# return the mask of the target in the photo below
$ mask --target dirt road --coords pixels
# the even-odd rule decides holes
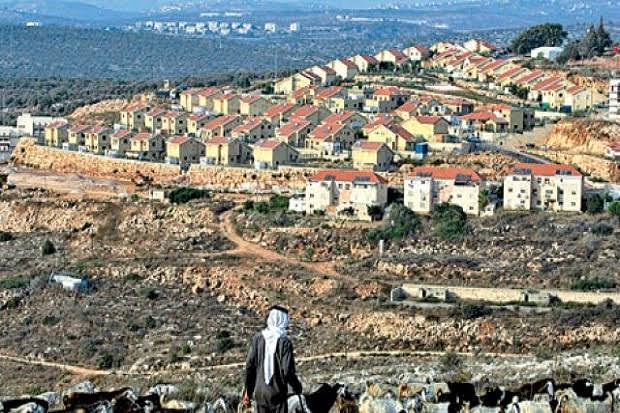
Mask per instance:
[[[233,215],[233,211],[228,211],[220,216],[220,230],[228,239],[236,245],[235,249],[227,251],[226,253],[244,255],[252,255],[266,261],[277,262],[287,265],[300,266],[310,271],[340,279],[345,279],[348,281],[354,281],[349,277],[345,276],[337,272],[332,262],[306,262],[290,257],[285,256],[256,244],[245,240],[237,233],[232,220]]]

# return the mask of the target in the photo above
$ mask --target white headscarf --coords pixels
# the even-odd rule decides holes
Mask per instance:
[[[289,322],[287,313],[278,309],[272,309],[269,314],[267,321],[267,327],[262,332],[265,342],[264,367],[263,365],[265,383],[268,384],[270,383],[274,373],[275,355],[277,347],[278,338],[286,336]]]

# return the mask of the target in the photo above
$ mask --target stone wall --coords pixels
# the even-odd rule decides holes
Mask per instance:
[[[317,169],[296,167],[282,167],[277,170],[260,171],[252,168],[193,165],[184,174],[177,165],[111,158],[90,154],[69,151],[37,145],[30,139],[21,139],[13,154],[13,162],[18,165],[39,169],[50,170],[61,173],[86,175],[91,177],[108,178],[134,182],[147,181],[157,185],[167,186],[172,185],[193,185],[222,190],[237,190],[283,192],[294,192],[302,190],[305,186],[306,179],[314,173]]]
[[[474,287],[442,286],[419,284],[404,284],[402,290],[406,295],[405,299],[409,297],[417,298],[419,289],[425,289],[430,291],[445,290],[448,295],[453,295],[463,300],[479,301],[483,301],[495,303],[506,303],[517,302],[521,300],[522,294],[528,290],[521,289],[499,288],[478,288]],[[592,304],[597,304],[607,300],[611,300],[617,304],[620,304],[620,293],[612,292],[608,293],[568,291],[569,290],[538,290],[537,293],[541,295],[547,295],[556,297],[565,303]]]

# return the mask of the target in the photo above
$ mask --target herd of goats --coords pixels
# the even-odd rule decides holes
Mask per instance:
[[[599,384],[586,379],[575,380],[571,383],[558,383],[552,379],[544,379],[512,389],[501,387],[485,386],[478,396],[475,385],[468,383],[435,382],[407,383],[396,386],[367,383],[365,390],[356,391],[342,384],[321,384],[311,393],[291,396],[288,400],[288,412],[293,413],[327,413],[331,411],[341,413],[553,413],[620,413],[620,379],[607,383]],[[62,393],[49,392],[36,396],[24,396],[17,398],[0,397],[0,413],[207,413],[251,413],[254,408],[241,406],[239,396],[223,396],[213,403],[196,403],[183,401],[178,386],[167,384],[160,384],[149,389],[145,394],[140,396],[128,387],[112,391],[98,391],[92,383],[86,381]]]

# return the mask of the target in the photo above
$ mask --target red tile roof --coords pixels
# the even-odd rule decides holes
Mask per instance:
[[[410,176],[415,177],[423,177],[428,176],[438,180],[454,180],[458,177],[469,177],[470,180],[474,182],[479,182],[481,179],[479,175],[471,168],[452,167],[438,167],[427,166],[423,167],[417,167]]]
[[[240,125],[236,126],[232,131],[234,133],[245,133],[250,131],[255,128],[260,126],[263,122],[267,122],[262,118],[258,117],[249,117],[251,118],[247,118],[245,122]]]
[[[364,141],[359,141],[354,144],[353,148],[365,151],[378,151],[381,147],[385,146],[388,147],[382,142],[378,142],[363,140]]]
[[[102,126],[95,126],[88,130],[87,134],[88,133],[100,134],[109,131],[109,128]]]
[[[280,115],[291,111],[296,108],[296,105],[295,105],[291,103],[280,103],[282,104],[277,104],[268,109],[264,114],[264,116],[269,117],[279,116]]]
[[[179,112],[170,111],[166,113],[165,117],[170,118],[176,118],[174,119],[181,117],[183,114]]]
[[[223,94],[216,97],[215,99],[223,101],[227,101],[235,99],[239,99],[241,98],[237,95],[232,93],[226,93],[228,94]]]
[[[179,135],[181,136],[176,136],[172,138],[167,142],[170,144],[183,144],[191,140],[191,138],[190,137]]]
[[[584,87],[578,86],[576,85],[567,89],[567,92],[571,94],[576,94],[586,90]]]
[[[291,93],[291,97],[295,99],[301,98],[306,96],[307,94],[311,94],[311,92],[315,89],[313,88],[314,87],[306,86]]]
[[[252,95],[248,95],[241,97],[241,99],[242,102],[250,104],[258,101],[264,98],[260,97],[262,96]]]
[[[128,105],[121,111],[126,112],[133,112],[142,110],[146,110],[147,106],[144,103],[140,102],[136,102]]]
[[[370,64],[374,64],[378,63],[377,59],[373,56],[367,55],[359,55],[360,57],[368,63]]]
[[[324,125],[325,124],[344,123],[353,116],[357,113],[353,111],[345,111],[343,112],[337,113],[333,113],[323,120]]]
[[[231,137],[222,136],[218,136],[213,138],[206,142],[207,145],[212,144],[218,145],[227,144],[231,143],[236,141],[237,140]]]
[[[156,117],[161,115],[165,113],[166,111],[165,109],[159,108],[154,108],[154,109],[146,113],[147,116]]]
[[[285,144],[285,143],[275,139],[262,139],[264,140],[259,140],[254,146],[259,148],[268,149],[273,149],[281,145]]]
[[[510,169],[510,172],[514,174],[531,174],[535,176],[554,176],[563,174],[567,175],[580,177],[582,175],[576,168],[571,165],[565,164],[541,164],[523,163],[519,163]]]
[[[323,71],[325,74],[330,75],[336,75],[336,73],[334,70],[327,66],[317,66],[312,69],[312,70],[316,70]]]
[[[209,118],[209,117],[210,116],[205,113],[195,113],[188,117],[189,120],[198,122]]]
[[[363,129],[367,130],[371,130],[378,126],[382,125],[386,126],[391,124],[395,122],[396,121],[394,116],[389,114],[380,114],[371,121],[364,126]]]
[[[415,137],[405,129],[401,126],[396,124],[389,124],[391,125],[386,125],[387,128],[401,138],[408,142],[410,142],[415,141]]]
[[[214,87],[210,87],[208,88],[200,89],[196,94],[200,96],[206,97],[210,97],[216,95],[220,93],[220,91],[218,88]]]
[[[62,119],[58,119],[58,120],[53,121],[47,125],[47,128],[50,128],[53,129],[68,126],[68,124],[66,120]]]
[[[307,121],[303,120],[294,120],[282,125],[277,131],[277,135],[287,137],[302,130],[303,129],[311,125],[311,123]]]
[[[235,120],[238,117],[235,115],[227,115],[225,116],[217,117],[206,124],[203,129],[207,129],[208,130],[218,128],[224,126],[229,123]]]
[[[386,184],[387,182],[383,177],[373,172],[367,171],[345,170],[332,169],[330,170],[321,170],[311,177],[309,179],[310,181],[315,182],[331,181],[332,180],[338,182],[345,182],[364,181],[375,184]]]
[[[348,59],[340,59],[340,62],[344,64],[348,69],[353,69],[357,70],[357,65],[356,67],[355,63]]]
[[[87,132],[91,127],[87,125],[73,125],[69,130],[70,132],[77,133]]]
[[[507,120],[500,116],[498,116],[494,113],[490,111],[477,111],[460,117],[461,120],[485,121],[492,121],[498,124],[508,124]]]
[[[531,89],[534,91],[539,91],[546,90],[551,87],[552,87],[557,83],[562,82],[563,84],[563,80],[560,76],[554,76],[539,82],[533,85]]]
[[[498,77],[498,80],[502,81],[500,80],[508,79],[520,74],[522,72],[528,69],[518,66],[513,68],[512,68],[502,72]]]
[[[344,90],[344,88],[340,86],[332,86],[321,90],[316,94],[316,98],[319,99],[328,99],[340,93]]]
[[[291,114],[291,118],[305,118],[314,114],[320,110],[317,106],[309,105],[305,105],[300,107]]]
[[[309,136],[311,139],[324,140],[328,139],[338,133],[343,129],[344,129],[345,125],[337,124],[322,124],[317,127],[312,131],[310,132]]]
[[[399,107],[394,111],[399,112],[408,112],[408,113],[416,111],[419,105],[419,103],[414,101],[408,101]]]
[[[545,73],[539,70],[535,70],[531,72],[523,75],[516,79],[515,82],[518,85],[520,85],[528,83],[541,77],[545,76]]]
[[[375,96],[389,96],[402,95],[406,95],[406,93],[396,86],[387,86],[389,87],[384,87],[377,89],[374,93]]]
[[[121,129],[119,130],[111,136],[111,139],[115,140],[116,139],[121,139],[130,135],[131,135],[131,132],[125,129]]]
[[[493,61],[481,67],[480,70],[483,73],[487,73],[495,70],[504,66],[509,63],[508,62],[508,61],[503,59],[500,59]]]
[[[416,116],[415,119],[416,119],[418,123],[425,124],[433,124],[433,125],[443,120],[443,118],[439,116]]]

